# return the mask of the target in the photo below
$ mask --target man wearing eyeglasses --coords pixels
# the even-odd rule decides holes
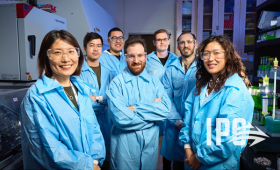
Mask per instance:
[[[170,170],[172,162],[173,160],[173,169],[180,170],[184,170],[184,162],[185,158],[184,147],[179,145],[179,133],[182,127],[181,124],[183,119],[184,111],[184,103],[190,92],[195,86],[196,79],[195,75],[197,70],[195,61],[197,44],[195,35],[191,33],[184,32],[178,37],[177,41],[178,45],[178,49],[182,56],[178,60],[174,60],[166,69],[165,73],[163,77],[162,82],[169,97],[172,103],[170,115],[166,122],[165,132],[163,136],[162,144],[160,153],[163,157],[163,170]]]
[[[103,170],[105,169],[108,170],[110,169],[110,140],[111,136],[110,135],[110,131],[112,124],[110,119],[106,112],[108,107],[107,100],[106,90],[111,80],[115,77],[116,73],[108,68],[106,66],[99,62],[99,58],[102,52],[103,40],[101,36],[97,33],[90,32],[86,34],[83,41],[84,49],[87,55],[86,60],[83,64],[81,71],[80,78],[85,82],[95,88],[93,93],[91,93],[92,102],[92,106],[96,115],[103,136],[105,141],[106,151],[106,158],[101,168]]]
[[[151,53],[147,56],[147,65],[146,67],[147,71],[149,74],[158,78],[161,80],[163,75],[164,75],[166,67],[173,61],[179,58],[174,54],[168,51],[167,52],[168,47],[170,44],[170,36],[167,30],[163,29],[158,29],[154,34],[154,38],[153,43],[157,50]]]
[[[116,28],[112,28],[108,33],[108,37],[107,41],[111,48],[103,52],[99,60],[101,61],[99,62],[103,64],[106,66],[110,69],[116,72],[116,74],[120,74],[127,65],[126,64],[125,57],[123,53],[121,51],[124,45],[124,40],[125,38],[122,31],[119,28],[115,27]]]
[[[127,66],[122,73],[112,80],[106,93],[108,97],[109,115],[113,122],[113,126],[111,132],[111,169],[115,170],[124,170],[129,169],[133,170],[140,169],[156,169],[158,160],[158,145],[159,127],[156,122],[163,122],[168,117],[171,107],[171,103],[160,81],[156,78],[149,75],[145,69],[147,52],[145,41],[136,35],[128,38],[125,43],[124,50],[127,62]]]

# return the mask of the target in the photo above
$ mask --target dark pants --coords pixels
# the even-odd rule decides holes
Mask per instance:
[[[102,164],[101,170],[110,170],[110,161],[104,161],[103,166]]]
[[[163,170],[171,170],[172,168],[172,162],[173,162],[173,170],[184,170],[184,162],[176,161],[171,161],[170,161],[163,157]]]

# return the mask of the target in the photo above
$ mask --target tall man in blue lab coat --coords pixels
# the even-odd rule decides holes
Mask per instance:
[[[183,122],[184,108],[184,102],[192,89],[195,85],[196,80],[195,75],[197,71],[195,57],[196,59],[196,50],[197,46],[196,42],[196,38],[194,34],[187,32],[183,32],[177,39],[178,46],[178,50],[180,50],[181,56],[178,60],[174,60],[167,68],[163,77],[162,82],[169,97],[172,103],[172,108],[169,117],[166,122],[165,132],[163,136],[162,144],[160,153],[163,157],[163,170],[171,170],[171,164],[173,160],[173,169],[180,170],[184,170],[184,147],[179,145],[179,139],[178,135],[182,127],[181,124]]]
[[[178,59],[178,57],[174,54],[168,51],[167,52],[168,47],[170,44],[170,36],[167,30],[163,29],[158,29],[154,34],[153,43],[157,50],[151,53],[147,56],[147,60],[146,69],[148,73],[149,74],[153,76],[158,78],[161,81],[166,69],[169,64]],[[163,136],[164,127],[164,123],[160,123],[160,132],[159,136]]]
[[[109,46],[110,44],[110,49],[107,50],[103,52],[103,53],[99,60],[100,62],[101,63],[110,69],[116,72],[116,74],[120,74],[124,69],[127,65],[124,54],[121,51],[124,45],[124,40],[125,38],[122,31],[119,28],[115,27],[116,28],[112,28],[108,33],[108,39],[107,39]]]
[[[84,49],[87,55],[86,60],[83,64],[81,71],[80,78],[85,82],[95,88],[95,93],[90,94],[92,99],[92,105],[98,121],[102,133],[105,141],[106,151],[106,159],[102,165],[102,169],[107,169],[109,170],[110,166],[110,132],[112,125],[111,121],[107,113],[106,114],[108,105],[107,102],[107,96],[105,93],[108,86],[111,81],[116,75],[114,71],[112,71],[98,61],[102,53],[103,39],[99,34],[91,32],[86,34],[83,41]]]
[[[161,83],[158,78],[149,75],[145,69],[146,61],[146,45],[143,39],[136,36],[132,36],[125,42],[124,51],[126,55],[127,66],[123,72],[113,79],[106,93],[108,97],[108,102],[110,117],[113,122],[113,127],[111,131],[111,169],[126,170],[142,170],[147,169],[151,170],[156,169],[158,160],[158,143],[159,129],[158,122],[163,122],[168,117],[171,107],[171,103]]]

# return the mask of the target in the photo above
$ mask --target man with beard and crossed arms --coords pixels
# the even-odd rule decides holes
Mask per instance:
[[[100,63],[101,63],[105,66],[111,70],[115,71],[117,75],[121,73],[127,65],[124,54],[121,51],[124,45],[124,40],[125,38],[122,31],[119,28],[115,27],[116,28],[112,28],[108,33],[108,37],[107,41],[111,48],[103,52],[99,59]]]
[[[113,122],[113,126],[111,132],[111,169],[126,170],[148,169],[155,170],[157,166],[158,158],[158,143],[159,129],[158,122],[163,122],[168,117],[171,107],[171,103],[161,83],[158,78],[149,75],[145,69],[147,52],[145,41],[139,37],[133,36],[128,38],[125,43],[124,50],[127,62],[127,66],[124,71],[112,80],[106,93],[108,97],[109,115]]]
[[[162,80],[162,82],[169,97],[171,101],[172,105],[171,111],[169,117],[166,121],[165,133],[164,133],[162,142],[161,151],[160,153],[163,157],[163,170],[170,170],[172,161],[173,161],[173,169],[180,170],[184,170],[184,162],[185,158],[184,150],[183,146],[180,146],[178,141],[179,139],[178,135],[182,127],[181,124],[183,119],[184,111],[184,102],[195,85],[196,79],[195,75],[197,70],[195,61],[197,44],[195,35],[191,33],[184,32],[179,36],[177,40],[178,46],[178,50],[180,50],[181,56],[178,60],[174,60],[167,68]]]

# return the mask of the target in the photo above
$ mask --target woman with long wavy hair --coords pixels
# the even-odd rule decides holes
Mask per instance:
[[[239,169],[240,154],[245,149],[247,138],[248,133],[243,131],[237,134],[241,130],[236,127],[245,126],[247,122],[251,123],[252,119],[254,104],[253,100],[247,89],[250,83],[244,73],[245,69],[241,61],[240,57],[235,50],[233,45],[227,37],[223,36],[210,36],[199,45],[198,52],[199,56],[197,60],[196,86],[188,97],[185,103],[185,109],[183,127],[180,132],[179,139],[180,144],[184,145],[185,153],[185,161],[188,167],[195,169]],[[240,141],[240,135],[244,137]]]

